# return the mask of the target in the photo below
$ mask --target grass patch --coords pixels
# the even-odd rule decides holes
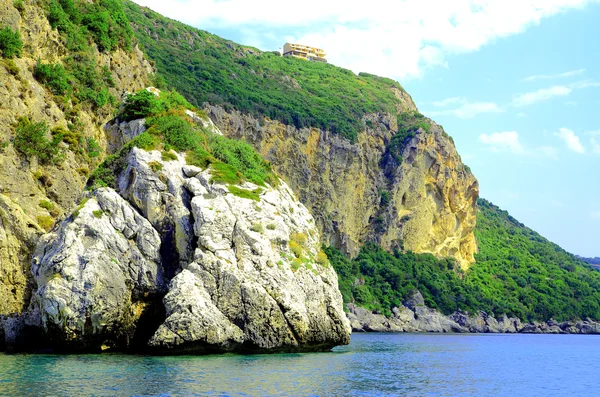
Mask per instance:
[[[158,172],[162,171],[163,167],[164,166],[160,163],[156,161],[152,161],[148,163],[148,164],[150,168],[153,172]]]
[[[257,233],[264,233],[264,229],[262,223],[258,222],[257,222],[253,224],[252,225],[250,229],[250,230]]]
[[[260,197],[259,197],[262,192],[262,189],[258,188],[253,190],[249,190],[243,189],[233,185],[229,185],[228,188],[229,192],[236,196],[241,198],[253,200],[258,202],[260,201]]]
[[[104,215],[104,211],[102,210],[95,210],[92,212],[95,218],[99,219]]]
[[[178,159],[178,157],[174,152],[170,151],[163,151],[161,154],[161,159],[164,161],[174,161]]]
[[[46,215],[40,215],[36,217],[36,218],[38,225],[47,232],[51,230],[55,223],[55,219],[50,216]]]

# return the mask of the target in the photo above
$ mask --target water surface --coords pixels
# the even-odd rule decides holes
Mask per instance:
[[[330,353],[260,355],[232,355],[160,357],[120,355],[0,355],[0,396],[310,396],[600,396],[600,336],[568,335],[516,335],[360,334],[353,334],[351,345],[336,348]]]

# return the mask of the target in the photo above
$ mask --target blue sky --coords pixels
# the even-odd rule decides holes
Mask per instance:
[[[292,2],[264,0],[182,0],[166,2],[155,0],[135,0],[163,14],[242,44],[255,46],[263,50],[277,50],[287,41],[322,47],[327,51],[330,62],[357,72],[363,71],[397,79],[412,96],[421,112],[441,124],[454,139],[459,152],[480,182],[481,196],[509,211],[514,217],[571,252],[586,256],[600,256],[600,120],[596,115],[600,105],[600,7],[600,1],[580,0],[406,0],[402,1],[372,0],[368,3],[337,0]]]

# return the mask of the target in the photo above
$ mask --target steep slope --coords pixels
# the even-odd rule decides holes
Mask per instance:
[[[375,242],[387,249],[401,248],[456,258],[465,269],[472,262],[476,247],[474,235],[478,183],[468,168],[463,165],[451,139],[440,126],[419,114],[409,95],[394,81],[363,73],[359,75],[335,66],[292,59],[242,46],[165,18],[149,10],[127,1],[127,11],[137,37],[167,83],[182,93],[196,106],[203,107],[226,136],[243,139],[252,144],[293,189],[315,217],[325,244],[341,248],[346,254],[355,255],[366,242]]]
[[[600,274],[588,265],[517,221],[505,211],[484,200],[479,200],[478,224],[475,230],[480,251],[476,256],[476,261],[467,272],[456,271],[448,260],[439,261],[431,256],[397,252],[392,255],[373,245],[366,246],[355,260],[351,261],[331,249],[327,252],[340,277],[340,287],[345,300],[389,316],[418,289],[423,295],[425,304],[447,315],[460,310],[474,314],[481,310],[491,315],[515,317],[524,321],[573,320],[589,318],[600,321]]]
[[[4,53],[0,65],[0,315],[21,311],[28,300],[31,287],[30,264],[31,255],[40,235],[62,219],[74,205],[91,171],[99,164],[106,142],[103,126],[112,117],[114,101],[126,91],[134,91],[147,86],[152,68],[138,48],[131,45],[131,35],[122,35],[120,41],[129,38],[129,45],[116,41],[110,49],[105,46],[99,51],[97,36],[72,29],[70,34],[64,33],[69,17],[65,14],[53,14],[55,26],[64,30],[62,34],[51,26],[47,17],[57,2],[14,2],[10,0],[0,0],[0,29],[8,29],[21,38],[22,46],[18,54]],[[86,13],[80,12],[80,17],[105,12],[106,23],[112,23],[119,14],[119,4],[111,0],[87,4]],[[73,2],[63,1],[64,4],[73,6]],[[78,37],[80,42],[73,42],[72,37]]]

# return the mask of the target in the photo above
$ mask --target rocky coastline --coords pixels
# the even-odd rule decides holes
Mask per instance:
[[[394,308],[391,317],[387,317],[351,303],[347,304],[347,316],[350,321],[353,332],[408,332],[455,333],[517,333],[540,334],[600,334],[600,323],[589,319],[574,321],[559,322],[552,320],[544,322],[528,322],[515,317],[502,316],[496,317],[481,311],[475,315],[459,311],[445,315],[434,309],[427,307],[421,294],[417,292],[399,308]]]

